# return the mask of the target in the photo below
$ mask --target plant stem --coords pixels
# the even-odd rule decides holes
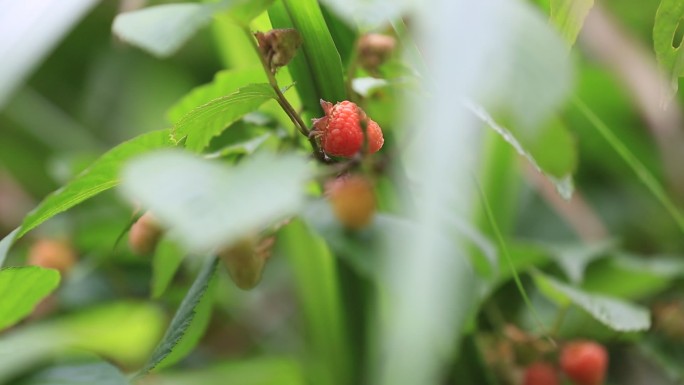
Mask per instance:
[[[255,41],[251,32],[248,27],[244,27],[244,31],[247,35],[248,39],[255,50],[261,62],[270,84],[274,90],[277,96],[277,102],[286,113],[293,123],[298,131],[303,135],[307,137],[313,149],[315,157],[320,161],[324,163],[330,163],[330,159],[325,155],[318,145],[315,138],[310,135],[310,131],[299,115],[283,94],[278,84],[274,74],[271,70],[269,65],[264,57]]]

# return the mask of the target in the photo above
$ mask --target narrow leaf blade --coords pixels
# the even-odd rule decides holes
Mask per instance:
[[[155,349],[150,358],[139,374],[143,375],[158,367],[163,367],[169,357],[177,346],[182,343],[186,334],[192,328],[197,313],[197,309],[205,296],[215,272],[218,260],[214,257],[208,258],[193,284],[183,300],[171,322],[164,336]],[[184,350],[189,351],[190,346],[186,345]],[[183,357],[176,356],[176,360]]]
[[[588,13],[593,6],[595,0],[551,0],[550,7],[550,17],[551,23],[557,27],[563,37],[570,46],[574,44]]]

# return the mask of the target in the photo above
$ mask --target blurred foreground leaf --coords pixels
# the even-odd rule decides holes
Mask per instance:
[[[3,335],[0,339],[0,383],[4,383],[15,376],[52,357],[63,355],[65,351],[73,349],[82,349],[117,361],[124,365],[133,366],[139,365],[149,353],[161,334],[164,321],[162,312],[158,308],[145,304],[121,302],[89,309],[85,309],[78,313],[28,326]]]
[[[114,20],[112,31],[123,40],[131,44],[139,47],[159,57],[168,57],[174,53],[191,37],[201,28],[209,23],[214,13],[224,6],[220,3],[197,4],[193,3],[179,3],[154,6],[118,15]]]
[[[106,362],[89,362],[85,363],[78,363],[55,366],[40,370],[18,385],[113,385],[128,385],[129,381],[118,368]]]
[[[535,273],[534,278],[538,287],[543,294],[561,306],[567,306],[572,303],[583,309],[597,320],[616,331],[623,332],[643,331],[650,328],[651,322],[648,309],[611,297],[587,293],[577,288],[562,283],[541,273]]]
[[[221,162],[205,160],[194,155],[179,151],[165,151],[144,156],[131,162],[123,172],[123,193],[130,199],[151,210],[160,221],[170,229],[170,235],[189,250],[202,254],[214,249],[229,245],[240,238],[276,221],[298,212],[302,204],[305,181],[309,179],[311,171],[303,158],[293,155],[277,155],[257,154],[232,167]]]
[[[43,268],[35,266],[26,266],[24,267],[13,267],[0,270],[0,330],[7,328],[30,314],[38,303],[56,289],[60,281],[60,276],[57,270]]]

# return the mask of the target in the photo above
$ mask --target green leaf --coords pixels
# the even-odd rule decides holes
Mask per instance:
[[[20,228],[17,228],[4,237],[0,242],[0,267],[2,267],[4,263],[8,253],[16,237],[19,232]]]
[[[681,53],[682,45],[684,38],[680,41],[674,41],[676,33],[684,16],[684,3],[678,0],[661,0],[660,4],[656,13],[653,31],[654,48],[657,60],[666,77],[670,80],[670,93],[667,97],[667,101],[671,100],[678,89],[678,78],[684,75],[684,57]]]
[[[272,4],[274,0],[244,0],[240,1],[234,1],[228,14],[231,19],[242,26],[248,26],[251,21],[264,11]]]
[[[248,234],[287,216],[297,213],[304,197],[304,182],[310,178],[311,171],[304,158],[290,154],[277,156],[264,153],[249,157],[233,168],[220,162],[203,159],[189,153],[178,151],[165,151],[141,157],[132,162],[123,173],[123,192],[129,198],[154,212],[156,217],[169,228],[173,237],[192,252],[203,253],[226,246]]]
[[[176,123],[184,116],[196,108],[213,100],[234,92],[240,88],[253,83],[263,83],[268,81],[263,69],[259,67],[234,70],[233,69],[220,71],[215,76],[212,82],[196,87],[170,108],[167,113],[167,117],[171,122]]]
[[[253,111],[270,99],[276,99],[276,94],[269,84],[252,84],[241,88],[232,94],[215,99],[194,109],[182,117],[173,128],[172,137],[176,143],[187,137],[186,146],[190,150],[198,152],[203,150],[210,142],[212,138],[220,134],[230,125],[246,114]]]
[[[0,310],[0,330],[4,329],[14,324],[30,314],[38,303],[56,289],[60,281],[60,276],[58,271],[50,269],[46,269],[34,266],[28,266],[24,267],[13,267],[0,270]]]
[[[560,31],[561,35],[571,47],[575,42],[578,34],[582,27],[585,18],[590,10],[593,6],[594,0],[551,0],[550,5],[550,19],[552,24]]]
[[[676,279],[684,276],[684,262],[681,257],[675,257],[657,256],[649,257],[618,254],[612,257],[592,265],[588,271],[582,284],[584,290],[632,300],[641,300],[665,290]]]
[[[223,385],[228,384],[251,385],[303,385],[307,383],[299,363],[292,358],[268,357],[263,356],[246,360],[232,360],[200,369],[187,369],[172,371],[165,371],[155,376],[163,385]]]
[[[123,164],[130,159],[151,150],[172,146],[169,140],[169,130],[160,130],[144,134],[120,144],[106,153],[72,181],[46,197],[39,206],[27,215],[16,237],[18,239],[29,231],[55,215],[67,210],[85,200],[90,198],[119,184],[119,173]]]
[[[340,298],[338,277],[334,258],[327,246],[324,239],[313,234],[301,220],[294,220],[278,233],[277,252],[287,258],[292,268],[306,329],[310,337],[308,341],[310,355],[307,360],[311,366],[312,382],[319,384],[347,384],[351,369],[347,330],[344,320],[344,309]]]
[[[577,285],[582,281],[586,267],[592,262],[601,257],[605,256],[615,245],[614,240],[607,240],[590,245],[578,244],[552,244],[548,243],[539,245],[548,251],[550,256],[560,267],[571,282]]]
[[[0,383],[4,383],[36,365],[45,361],[55,355],[75,348],[92,352],[110,358],[126,367],[139,366],[152,349],[162,332],[164,316],[158,307],[140,303],[120,302],[83,310],[71,315],[54,318],[6,333],[0,341]]]
[[[156,368],[162,368],[180,360],[193,349],[207,325],[213,297],[207,294],[215,273],[218,260],[214,257],[209,257],[205,262],[203,267],[179,307],[164,335],[147,362],[138,375],[144,375]]]
[[[572,303],[583,309],[601,323],[619,332],[630,332],[646,330],[651,327],[650,316],[648,309],[611,297],[595,294],[590,294],[579,289],[562,283],[552,278],[536,272],[533,276],[538,287],[543,294],[561,306],[566,306]]]
[[[613,133],[607,125],[587,106],[580,99],[575,99],[574,104],[599,133],[637,175],[641,181],[662,205],[678,226],[681,231],[684,232],[684,216],[680,211],[676,204],[671,200],[664,188],[656,178],[640,160],[620,139],[617,135]]]
[[[316,0],[281,0],[293,26],[301,34],[303,42],[301,49],[309,67],[317,92],[317,97],[334,103],[347,99],[344,81],[344,73],[340,57],[327,26],[319,5]],[[293,71],[293,79],[298,82],[306,79],[298,79]]]
[[[129,385],[128,380],[118,368],[111,364],[102,361],[100,362],[95,362],[68,364],[50,367],[39,371],[20,383],[19,385],[96,385]]]
[[[159,298],[165,292],[182,262],[185,256],[184,252],[178,245],[168,238],[163,238],[158,245],[155,252],[152,263],[152,271],[151,294],[151,298]]]
[[[224,7],[223,3],[196,4],[192,3],[158,5],[117,15],[114,21],[112,29],[115,34],[124,41],[141,48],[160,58],[167,57],[174,53],[191,37],[201,28],[211,21],[213,14]]]

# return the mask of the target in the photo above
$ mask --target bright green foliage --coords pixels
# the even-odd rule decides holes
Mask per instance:
[[[156,248],[152,264],[153,273],[151,283],[151,298],[158,298],[164,293],[170,284],[175,274],[180,267],[185,256],[185,254],[181,247],[168,238],[163,238]]]
[[[681,45],[684,41],[675,41],[675,34],[684,16],[684,3],[677,0],[661,0],[660,4],[657,11],[653,28],[653,42],[657,60],[665,74],[670,81],[670,91],[673,96],[678,90],[678,80],[684,73],[684,55],[681,54]]]
[[[558,29],[563,37],[570,46],[574,44],[578,34],[582,27],[585,18],[590,10],[593,6],[594,0],[551,0],[550,5],[550,17],[551,21]]]
[[[276,98],[275,91],[267,84],[252,84],[241,88],[231,94],[217,98],[192,110],[183,116],[175,125],[172,132],[172,138],[177,143],[186,138],[186,148],[198,152],[202,150],[210,143],[211,139],[224,131],[227,126],[238,120],[246,114],[253,111],[267,101]]]
[[[0,310],[0,331],[14,324],[30,314],[38,303],[56,289],[60,281],[60,277],[58,271],[50,269],[45,269],[34,266],[29,267],[17,267],[7,268],[0,270]]]

